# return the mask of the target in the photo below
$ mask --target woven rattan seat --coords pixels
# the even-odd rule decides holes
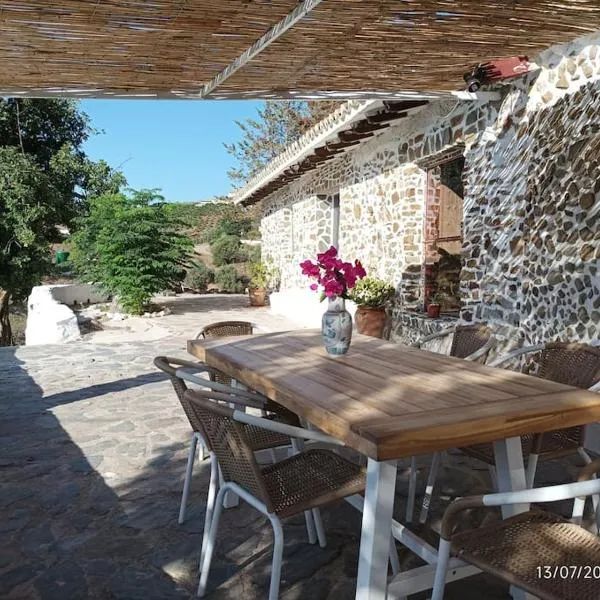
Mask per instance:
[[[226,337],[232,336],[249,335],[253,335],[253,327],[252,323],[244,321],[222,321],[210,324],[206,326],[197,334],[196,339],[200,338],[204,339]],[[211,380],[227,385],[232,385],[232,378],[224,373],[216,373],[210,375]]]
[[[276,425],[262,418],[252,416],[215,401],[225,399],[226,395],[211,391],[188,391],[184,393],[201,426],[203,435],[210,443],[221,469],[223,482],[217,497],[215,510],[210,527],[206,553],[202,555],[198,595],[203,598],[206,589],[224,496],[230,490],[267,516],[273,527],[274,541],[269,600],[278,600],[283,550],[283,533],[281,518],[304,512],[307,524],[311,518],[322,548],[326,543],[319,507],[364,491],[365,475],[362,468],[327,449],[302,450],[304,440],[340,444],[337,440],[320,432],[294,427],[278,427],[293,436],[292,448],[298,453],[282,461],[260,468],[250,444],[251,428],[261,426],[267,429],[279,429]]]
[[[576,343],[556,342],[547,344],[538,354],[537,360],[532,359],[524,366],[523,370],[539,377],[585,389],[590,388],[600,379],[600,348],[586,344]],[[577,426],[536,435],[530,434],[522,437],[523,455],[525,459],[532,453],[538,455],[540,460],[556,459],[576,453],[583,446],[584,430],[583,426]],[[460,449],[466,454],[489,464],[494,465],[494,454],[492,444],[481,444]]]
[[[593,571],[596,565],[600,570],[600,540],[594,535],[580,527],[558,516],[543,511],[530,511],[488,526],[452,536],[452,553],[477,567],[525,590],[544,600],[598,600],[600,596],[600,581]],[[544,578],[544,572],[540,573],[539,567],[551,567],[550,578]],[[569,567],[568,576],[565,571],[561,572],[559,567]],[[580,575],[576,569],[581,566],[582,570]]]
[[[362,492],[365,485],[364,471],[357,465],[330,451],[314,449],[262,468],[265,485],[273,506],[273,511],[281,517],[287,517],[313,507],[321,506],[347,496]]]
[[[154,361],[155,365],[168,375],[178,398],[193,430],[202,434],[202,427],[196,412],[191,407],[189,401],[185,396],[187,386],[181,378],[176,376],[174,366],[196,368],[198,364],[168,357],[157,357]],[[289,437],[276,432],[267,431],[261,428],[248,426],[248,440],[253,450],[257,451],[286,445],[290,443]],[[277,421],[293,425],[298,425],[298,417],[293,413],[271,401],[265,401],[265,410],[271,413],[268,417]],[[213,381],[217,380],[220,373],[212,367],[209,373]],[[207,450],[212,451],[209,440],[203,437]]]
[[[245,335],[252,335],[253,331],[253,327],[252,323],[243,321],[223,321],[210,324],[206,326],[200,331],[196,337],[206,339],[211,338]]]
[[[466,358],[472,355],[486,345],[492,337],[493,333],[490,328],[482,324],[478,324],[457,326],[454,331],[452,342],[449,355],[458,358]],[[484,363],[487,355],[482,357]]]

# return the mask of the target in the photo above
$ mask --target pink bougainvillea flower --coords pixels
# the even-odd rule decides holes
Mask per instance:
[[[366,272],[359,260],[355,260],[354,263],[342,261],[338,256],[337,250],[333,245],[324,252],[318,253],[316,263],[310,260],[303,261],[300,265],[303,274],[317,281],[311,284],[310,289],[316,292],[321,286],[323,297],[333,298],[338,297],[347,298],[347,294],[348,290],[354,287],[357,280],[366,276]]]
[[[342,295],[344,291],[344,287],[341,283],[334,279],[327,282],[324,286],[324,292],[327,297],[331,298]]]
[[[355,261],[355,269],[356,277],[360,279],[366,277],[366,272],[361,262],[357,259]]]
[[[302,274],[306,275],[310,277],[315,278],[319,277],[320,273],[320,267],[316,264],[309,260],[307,260],[299,264],[302,270]]]

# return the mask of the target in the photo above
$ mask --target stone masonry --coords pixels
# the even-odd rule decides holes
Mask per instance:
[[[307,286],[296,264],[330,244],[332,227],[330,194],[340,193],[339,249],[343,258],[361,258],[370,272],[391,282],[398,290],[391,337],[409,340],[416,335],[407,324],[426,321],[402,316],[423,307],[425,261],[432,253],[426,238],[436,200],[431,189],[435,165],[464,147],[464,233],[461,284],[462,320],[489,322],[511,346],[525,340],[530,344],[548,338],[588,339],[597,337],[600,314],[598,263],[600,256],[600,230],[597,216],[600,200],[598,161],[600,150],[600,33],[560,46],[555,46],[534,59],[539,68],[526,76],[495,87],[501,99],[469,101],[433,100],[428,106],[264,199],[263,204],[262,236],[264,257],[281,269],[281,290]],[[426,323],[416,333],[436,329],[438,324]]]

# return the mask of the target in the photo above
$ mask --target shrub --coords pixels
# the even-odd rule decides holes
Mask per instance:
[[[232,265],[225,265],[216,270],[215,277],[215,282],[221,291],[233,293],[238,293],[244,291],[244,285],[239,276],[234,266]]]
[[[187,269],[184,281],[184,286],[198,292],[206,292],[209,284],[214,282],[215,275],[214,271],[205,265],[201,260],[197,262],[193,263],[191,267]]]
[[[252,263],[259,263],[261,260],[261,245],[256,245],[254,246],[246,246],[246,252],[247,260]]]
[[[125,310],[135,314],[141,314],[154,294],[181,282],[183,267],[188,258],[192,245],[190,240],[177,232],[180,222],[174,218],[169,208],[159,201],[163,199],[153,191],[132,191],[130,196],[122,194],[109,194],[90,199],[89,215],[77,220],[78,230],[72,237],[73,249],[72,258],[79,275],[89,281],[98,282],[106,292],[117,297]]]
[[[255,262],[250,265],[250,273],[251,277],[249,283],[251,288],[258,289],[273,289],[276,285],[278,277],[278,270],[271,266],[272,265],[259,262]]]
[[[240,243],[240,238],[232,235],[223,235],[215,240],[211,245],[211,249],[215,265],[220,266],[232,263],[237,262],[240,255],[241,244]]]
[[[394,287],[384,281],[374,277],[369,276],[357,281],[355,287],[350,291],[349,298],[353,301],[360,307],[378,308],[383,307],[394,297],[395,291]]]

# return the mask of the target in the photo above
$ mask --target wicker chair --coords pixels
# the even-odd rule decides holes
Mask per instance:
[[[597,600],[600,596],[600,539],[580,526],[586,496],[600,494],[600,480],[590,478],[600,470],[600,461],[595,461],[584,468],[579,482],[521,491],[463,498],[455,501],[447,509],[443,519],[432,600],[443,600],[446,575],[450,554],[534,595],[542,600]],[[541,510],[531,510],[478,529],[454,534],[453,530],[457,515],[465,509],[511,505],[526,503],[544,503],[574,498],[572,521]]]
[[[205,339],[246,335],[252,335],[254,328],[252,323],[244,321],[223,321],[210,324],[206,326],[196,334],[196,339]],[[229,376],[220,372],[218,374],[210,375],[211,380],[230,386],[233,384],[233,379]]]
[[[420,349],[426,343],[453,335],[449,356],[480,363],[485,363],[490,351],[496,343],[496,339],[491,329],[483,324],[478,323],[470,325],[461,325],[443,330],[439,332],[423,337],[412,345]],[[428,475],[428,479],[419,518],[419,523],[425,523],[427,516],[438,470],[442,457],[442,453],[435,453],[432,457]],[[413,518],[416,494],[417,461],[415,457],[411,457],[411,463],[406,514],[406,520],[409,524]]]
[[[206,326],[196,335],[196,339],[202,338],[202,339],[233,336],[244,335],[252,335],[254,327],[252,323],[243,321],[224,321],[212,323]]]
[[[154,365],[168,375],[175,391],[193,430],[186,469],[186,473],[179,515],[179,523],[184,523],[197,445],[199,441],[201,446],[207,446],[207,440],[203,438],[198,420],[185,397],[185,392],[188,388],[185,380],[199,386],[228,394],[229,402],[234,402],[239,405],[257,408],[283,422],[295,425],[299,424],[296,415],[274,403],[257,393],[247,392],[237,388],[231,388],[223,384],[198,376],[203,373],[218,376],[220,372],[202,363],[196,363],[163,356],[154,358]],[[255,429],[251,431],[250,443],[254,451],[269,449],[291,445],[289,437],[281,434]],[[216,479],[218,472],[216,460],[214,453],[210,453],[211,461],[211,475],[209,487],[209,497],[214,499]],[[314,538],[309,531],[309,537]]]
[[[217,404],[214,400],[227,400],[227,396],[217,392],[187,391],[184,395],[196,417],[205,438],[216,454],[223,473],[224,482],[217,497],[215,510],[211,521],[205,552],[201,554],[198,594],[202,598],[205,594],[224,496],[229,489],[268,517],[274,529],[274,546],[269,596],[269,600],[278,599],[283,547],[283,532],[280,519],[298,514],[308,510],[315,511],[318,507],[364,491],[365,483],[364,471],[357,465],[329,450],[317,449],[301,451],[297,440],[313,440],[330,444],[340,444],[340,442],[320,432],[280,424],[236,410],[222,404]],[[298,453],[284,460],[262,468],[258,465],[251,445],[252,427],[258,427],[273,431],[284,432],[290,436]]]
[[[545,379],[594,391],[600,391],[600,349],[593,344],[555,342],[520,348],[491,362],[490,366],[499,367],[521,356],[537,355],[536,359],[529,367],[537,367],[537,372],[531,373]],[[522,437],[523,455],[527,465],[526,484],[528,488],[533,487],[538,463],[541,460],[551,460],[578,453],[587,465],[592,461],[583,446],[584,440],[584,426],[579,426],[538,434],[531,434]],[[459,449],[464,453],[480,460],[492,467],[495,463],[492,444],[480,444]]]

